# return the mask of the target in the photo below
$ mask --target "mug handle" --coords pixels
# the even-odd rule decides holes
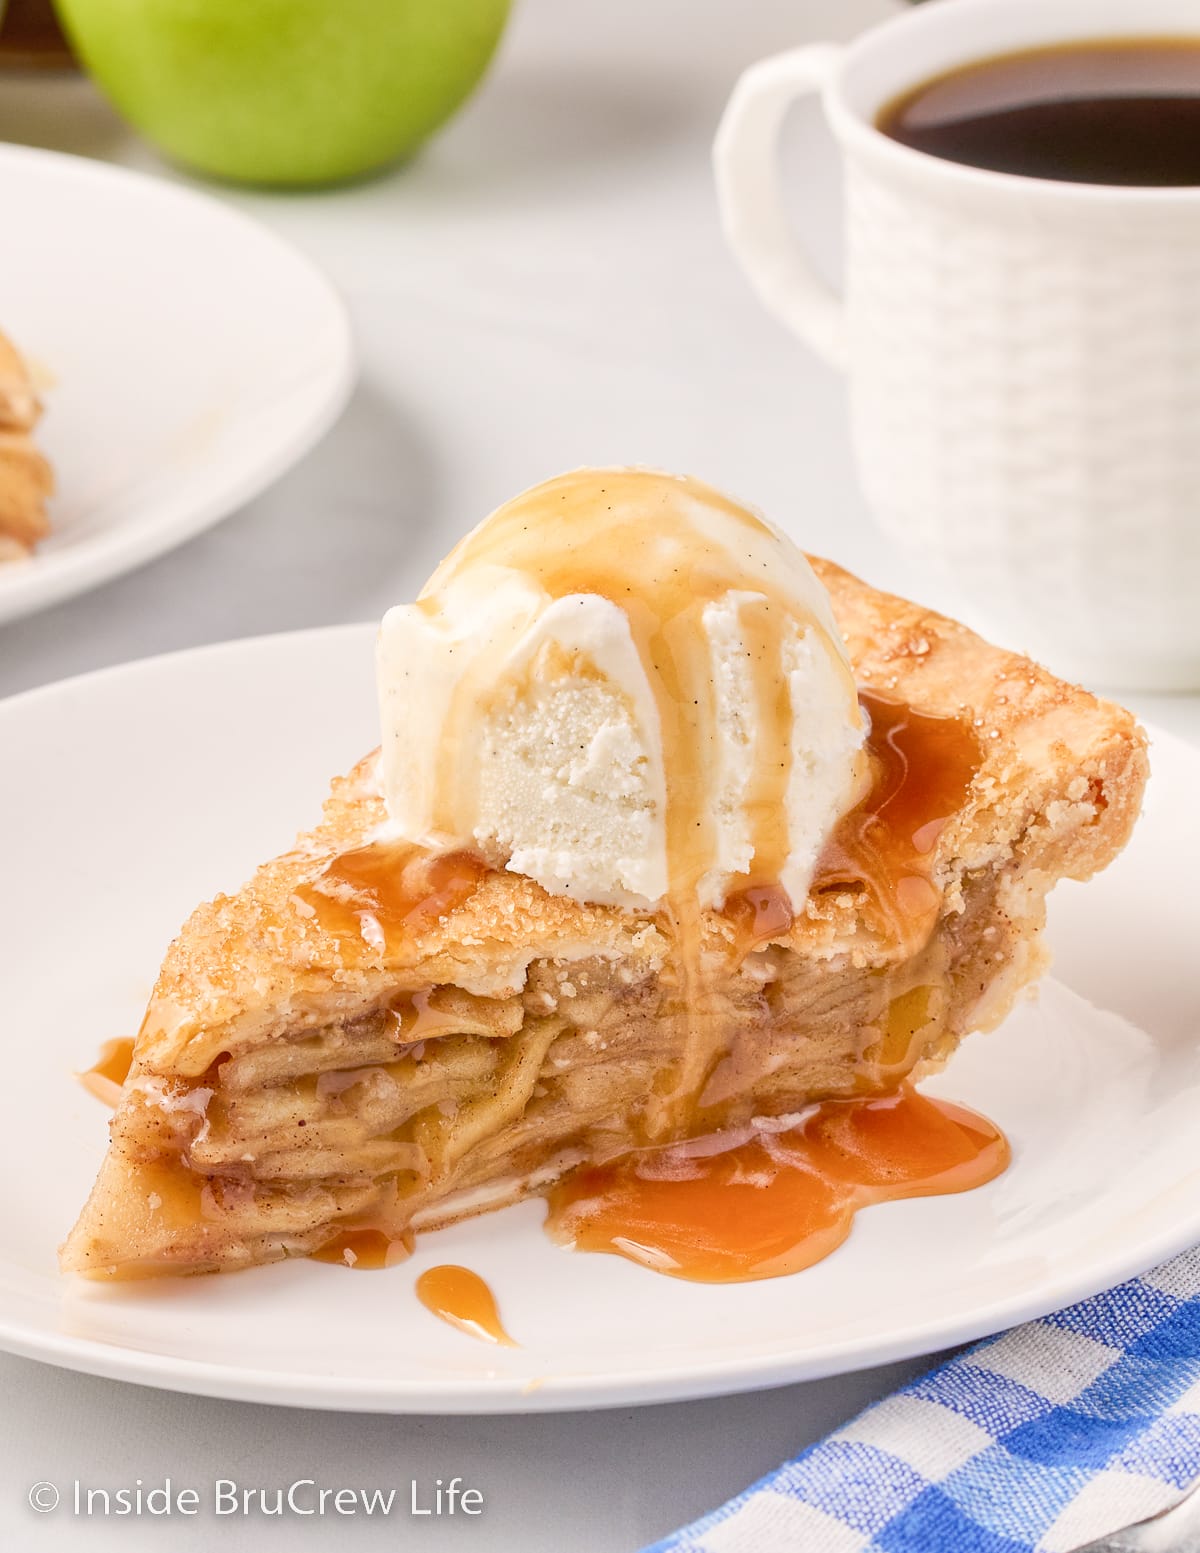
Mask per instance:
[[[820,43],[806,46],[761,61],[742,74],[724,111],[714,142],[713,162],[722,226],[728,242],[764,306],[832,365],[844,369],[846,360],[844,307],[840,298],[821,279],[799,247],[780,198],[776,143],[787,111],[797,96],[823,88],[844,53],[838,45]]]

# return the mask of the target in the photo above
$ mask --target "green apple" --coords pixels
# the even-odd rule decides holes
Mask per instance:
[[[202,171],[232,180],[279,185],[323,184],[367,173],[411,152],[462,103],[479,80],[502,33],[510,0],[56,0],[57,9],[79,57],[122,115],[173,158]]]

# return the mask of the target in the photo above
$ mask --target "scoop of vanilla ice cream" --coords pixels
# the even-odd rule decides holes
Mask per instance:
[[[641,470],[582,471],[534,489],[491,516],[448,557],[416,603],[387,612],[378,649],[385,796],[392,826],[410,839],[477,851],[493,865],[530,876],[550,892],[598,903],[655,907],[684,885],[711,907],[748,882],[782,884],[795,904],[803,899],[830,829],[861,792],[864,729],[850,668],[824,590],[797,547],[759,518],[699,483]]]
[[[553,892],[608,904],[659,900],[668,889],[663,839],[665,787],[656,708],[624,612],[601,596],[576,594],[553,601],[516,572],[484,566],[448,588],[436,617],[413,605],[394,608],[384,619],[378,650],[386,798],[390,817],[404,836],[479,850],[489,862],[528,875]],[[461,730],[451,727],[451,701],[473,679]]]

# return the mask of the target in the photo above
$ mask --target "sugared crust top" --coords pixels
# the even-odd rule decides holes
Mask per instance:
[[[169,948],[136,1046],[139,1070],[195,1077],[219,1054],[369,1007],[386,997],[446,981],[484,992],[519,986],[529,959],[610,953],[635,977],[658,968],[667,946],[665,923],[646,915],[549,896],[529,880],[510,874],[489,875],[465,905],[388,949],[330,935],[295,892],[336,854],[360,846],[385,819],[371,757],[335,783],[320,826],[300,837],[292,851],[262,866],[244,888],[198,908]],[[1027,863],[1056,875],[1084,878],[1106,865],[1123,846],[1138,814],[1147,770],[1144,735],[1129,713],[1049,674],[1028,659],[996,649],[955,621],[870,587],[831,563],[814,559],[814,568],[829,591],[860,685],[929,713],[969,719],[984,756],[967,803],[937,843],[939,869],[951,890],[964,871],[1003,864],[1018,851]],[[842,952],[871,953],[871,928],[851,896],[812,902],[789,936],[792,949],[826,957]],[[715,941],[726,931],[716,918],[708,926]]]

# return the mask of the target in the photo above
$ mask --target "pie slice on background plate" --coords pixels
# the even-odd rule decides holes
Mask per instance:
[[[375,756],[335,783],[321,823],[237,892],[198,908],[169,950],[138,1038],[98,1181],[61,1253],[63,1269],[105,1278],[230,1269],[339,1246],[347,1234],[378,1233],[391,1240],[535,1193],[576,1165],[615,1157],[641,1145],[796,1113],[815,1100],[883,1093],[942,1064],[966,1033],[995,1026],[1041,969],[1045,895],[1059,878],[1085,879],[1114,859],[1136,822],[1147,772],[1145,738],[1130,714],[986,643],[959,624],[869,587],[828,562],[811,563],[827,589],[872,721],[873,788],[832,836],[802,908],[781,913],[771,898],[703,915],[701,951],[708,969],[704,1075],[678,1103],[697,1030],[682,1008],[670,913],[580,903],[460,853],[434,858],[375,839],[385,815]]]
[[[53,477],[49,463],[34,447],[31,437],[42,410],[26,363],[11,342],[0,333],[0,563],[26,556],[49,531],[46,504],[53,490]]]

